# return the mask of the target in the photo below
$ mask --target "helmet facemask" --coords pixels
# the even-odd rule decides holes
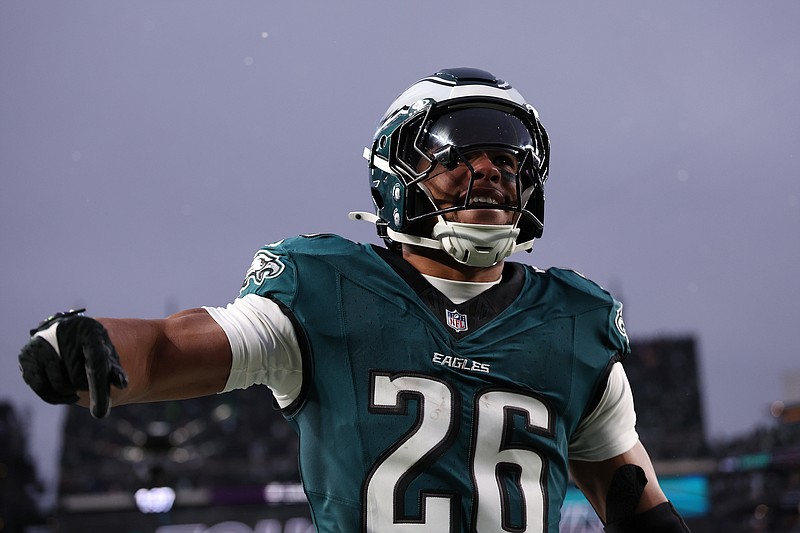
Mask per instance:
[[[397,149],[390,161],[405,180],[406,199],[405,212],[407,224],[423,236],[431,235],[435,240],[449,239],[442,247],[461,262],[478,266],[491,266],[513,252],[522,228],[528,228],[526,234],[541,233],[542,222],[530,208],[531,199],[538,190],[540,195],[542,183],[538,176],[542,167],[542,160],[526,124],[506,108],[463,106],[428,112],[405,124],[400,133]],[[471,246],[458,245],[453,241],[463,237],[472,240]],[[482,166],[494,167],[487,172],[477,167],[476,160],[484,159]],[[486,256],[478,261],[476,255]]]

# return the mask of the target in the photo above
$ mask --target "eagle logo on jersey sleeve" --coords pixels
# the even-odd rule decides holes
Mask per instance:
[[[242,289],[246,288],[251,280],[258,286],[268,279],[272,279],[278,277],[285,269],[285,265],[278,256],[264,249],[256,253],[243,281]]]
[[[620,335],[624,338],[626,342],[630,342],[629,341],[622,314],[622,304],[618,303],[615,316],[614,323]]]

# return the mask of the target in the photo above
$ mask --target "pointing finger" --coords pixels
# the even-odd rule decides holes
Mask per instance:
[[[93,417],[98,418],[102,418],[106,416],[110,408],[110,385],[108,377],[108,364],[107,364],[104,346],[100,345],[84,347],[85,363],[85,369],[88,383],[88,387],[90,399],[90,411]]]

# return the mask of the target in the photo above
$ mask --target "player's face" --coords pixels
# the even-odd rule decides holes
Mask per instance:
[[[491,209],[491,205],[515,206],[517,202],[516,175],[518,171],[518,160],[514,153],[504,150],[482,150],[467,154],[467,159],[474,172],[474,181],[468,204],[480,208],[460,210],[446,213],[444,219],[455,222],[478,224],[513,224],[516,216],[514,212],[500,209]],[[472,173],[467,165],[462,162],[451,171],[439,165],[423,183],[440,210],[464,205],[468,192]]]

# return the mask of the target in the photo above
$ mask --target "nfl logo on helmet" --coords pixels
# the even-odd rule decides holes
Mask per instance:
[[[447,325],[453,329],[457,332],[465,331],[468,329],[467,320],[467,316],[458,312],[457,310],[446,310],[446,319]]]

